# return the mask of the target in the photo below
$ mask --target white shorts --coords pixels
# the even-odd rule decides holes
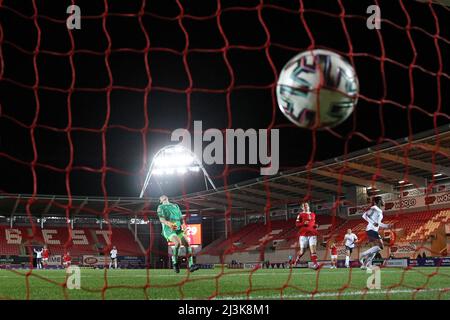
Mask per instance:
[[[44,262],[48,262],[48,258],[42,258],[43,263]]]
[[[331,259],[333,260],[337,260],[337,257],[339,256],[335,255],[331,255]]]
[[[317,236],[300,236],[299,239],[300,248],[304,249],[308,247],[309,246],[316,245],[317,243]]]

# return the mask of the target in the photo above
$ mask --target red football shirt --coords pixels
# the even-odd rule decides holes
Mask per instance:
[[[315,213],[309,213],[303,212],[298,214],[296,222],[296,226],[299,227],[299,235],[302,236],[317,236],[318,233],[316,228]]]
[[[71,257],[68,255],[64,255],[63,257],[63,261],[66,262],[70,262],[71,261]]]
[[[47,249],[43,249],[42,257],[45,258],[49,258],[49,250]]]
[[[337,247],[333,247],[332,249],[331,247],[331,255],[337,255]]]

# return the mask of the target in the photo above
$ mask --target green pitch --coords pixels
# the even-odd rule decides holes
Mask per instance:
[[[416,268],[406,271],[402,269],[389,268],[381,270],[381,289],[366,290],[366,285],[369,274],[359,269],[324,269],[318,272],[308,269],[261,269],[256,271],[239,269],[226,269],[200,270],[189,275],[184,269],[177,275],[171,270],[105,270],[81,269],[80,289],[68,289],[64,287],[66,275],[64,270],[34,270],[30,273],[24,270],[16,271],[0,270],[0,299],[172,299],[206,299],[214,297],[218,299],[280,299],[281,295],[285,299],[311,299],[314,291],[318,292],[313,299],[441,299],[450,300],[450,268]],[[417,291],[417,287],[424,290]]]

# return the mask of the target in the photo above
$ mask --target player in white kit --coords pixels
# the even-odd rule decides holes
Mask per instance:
[[[112,267],[113,262],[114,264],[114,268],[117,269],[117,256],[118,252],[115,246],[113,246],[112,250],[110,251],[110,255],[111,261],[110,259],[109,269],[113,268]]]
[[[36,254],[36,259],[37,269],[42,269],[42,257],[43,249],[39,250],[33,249],[33,250]]]
[[[380,227],[385,228],[390,228],[391,225],[382,223],[383,215],[381,208],[385,204],[381,196],[377,196],[373,198],[374,205],[370,209],[363,214],[362,218],[368,222],[366,229],[366,233],[369,241],[370,248],[361,254],[360,260],[362,269],[370,268],[373,260],[376,254],[384,248],[383,240],[382,239],[378,232]]]
[[[354,233],[353,234],[351,229],[348,229],[346,234],[344,237],[344,243],[346,250],[345,267],[348,268],[350,267],[350,261],[351,255],[357,241],[358,241],[358,238]]]

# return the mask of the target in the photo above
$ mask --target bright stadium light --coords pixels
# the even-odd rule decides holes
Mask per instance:
[[[173,175],[175,173],[175,169],[173,168],[167,168],[163,170],[163,174],[169,175]]]
[[[151,163],[142,189],[139,197],[142,198],[147,188],[151,178],[153,175],[161,177],[171,175],[184,175],[190,172],[198,172],[203,171],[205,179],[206,188],[208,188],[207,180],[215,190],[216,188],[214,184],[200,161],[197,158],[193,152],[180,145],[169,145],[159,150],[153,158]]]
[[[154,175],[163,175],[164,173],[165,172],[161,169],[154,169],[153,172]]]

